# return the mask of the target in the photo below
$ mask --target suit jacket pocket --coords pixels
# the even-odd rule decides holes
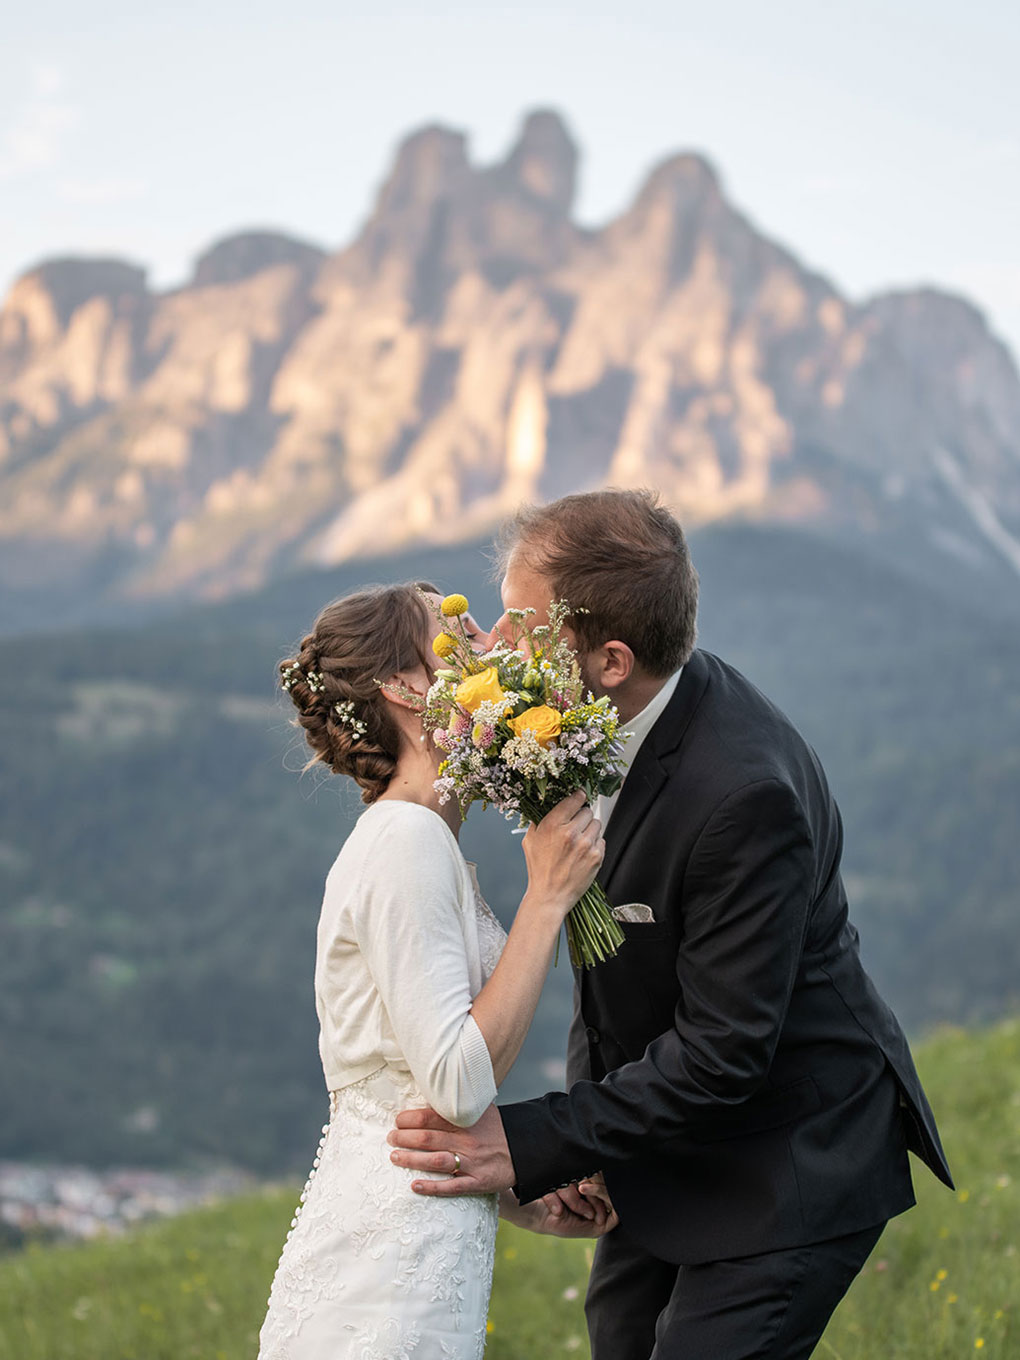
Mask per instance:
[[[624,935],[627,942],[634,941],[638,942],[643,941],[660,940],[669,934],[668,922],[654,920],[649,922],[643,921],[638,922],[622,921],[617,922]]]

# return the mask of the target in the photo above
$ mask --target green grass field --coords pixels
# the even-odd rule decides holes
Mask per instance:
[[[815,1353],[824,1360],[958,1360],[976,1353],[984,1360],[1017,1360],[1020,1348],[1020,1023],[1013,1021],[983,1033],[946,1032],[929,1041],[918,1053],[923,1078],[936,1110],[960,1190],[953,1195],[917,1166],[918,1207],[891,1224]],[[81,1246],[34,1248],[0,1260],[0,1360],[253,1360],[273,1271],[298,1192],[288,1186],[146,1226],[130,1236]],[[591,1246],[531,1236],[503,1225],[499,1237],[487,1360],[540,1360],[562,1353],[588,1356],[582,1304]]]

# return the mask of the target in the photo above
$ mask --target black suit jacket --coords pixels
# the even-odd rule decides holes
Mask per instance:
[[[818,759],[785,716],[739,672],[708,652],[694,651],[669,703],[638,752],[607,828],[601,880],[613,904],[640,902],[653,908],[655,923],[623,925],[627,939],[616,958],[578,976],[568,1067],[570,1090],[500,1108],[523,1202],[601,1167],[627,1233],[662,1259],[691,1264],[802,1245],[870,1227],[914,1204],[906,1148],[916,1151],[946,1185],[953,1185],[933,1118],[899,1024],[862,967],[840,871],[843,826]]]

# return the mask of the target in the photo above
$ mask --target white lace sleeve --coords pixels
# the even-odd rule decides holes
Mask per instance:
[[[496,1095],[492,1065],[484,1039],[470,1011],[472,1001],[461,904],[463,877],[459,853],[434,814],[422,808],[390,822],[367,860],[352,913],[357,943],[371,973],[402,1052],[419,1088],[442,1118],[464,1127],[477,1121]]]

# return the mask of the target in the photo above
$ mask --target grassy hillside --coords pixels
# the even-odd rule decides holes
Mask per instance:
[[[256,595],[133,628],[4,640],[0,650],[0,1086],[20,1097],[0,1102],[0,1157],[162,1164],[228,1159],[270,1175],[299,1173],[324,1102],[311,983],[315,926],[325,874],[359,805],[334,782],[297,776],[305,757],[276,688],[275,663],[325,600],[367,578],[435,577],[442,587],[465,587],[484,618],[496,607],[479,553],[460,550],[294,578]],[[868,966],[908,1027],[993,1020],[1020,1000],[1015,968],[1020,872],[1020,640],[1014,633],[843,549],[772,531],[715,529],[693,542],[703,586],[702,642],[740,667],[788,712],[822,756],[845,817],[847,883]],[[506,1094],[530,1095],[556,1082],[569,1007],[570,971],[559,967]],[[523,887],[520,847],[499,818],[471,816],[464,838],[492,904],[507,920]]]
[[[927,1042],[917,1059],[937,1113],[959,1188],[954,1196],[917,1167],[918,1207],[892,1223],[833,1321],[817,1353],[831,1360],[953,1360],[978,1352],[986,1360],[1012,1360],[1020,1351],[1020,1322],[1016,1307],[1020,1249],[1020,1023],[1010,1022],[986,1033],[946,1032]],[[70,1248],[40,1248],[0,1261],[0,1360],[253,1360],[270,1282],[298,1190],[276,1189],[145,1228],[129,1238]],[[586,1243],[564,1243],[500,1227],[487,1360],[535,1360],[564,1353],[588,1355],[582,1305],[590,1251]]]

